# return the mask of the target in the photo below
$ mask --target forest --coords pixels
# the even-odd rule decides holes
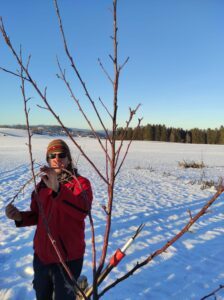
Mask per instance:
[[[123,138],[123,136],[125,140],[132,140],[130,139],[137,140],[156,141],[171,142],[183,143],[202,144],[224,144],[224,128],[222,125],[218,130],[217,128],[213,129],[209,128],[205,129],[194,128],[189,130],[185,130],[181,128],[166,127],[165,125],[160,125],[148,124],[145,126],[139,126],[135,128],[129,128],[125,132],[125,128],[121,127],[117,129],[117,138],[118,140]]]

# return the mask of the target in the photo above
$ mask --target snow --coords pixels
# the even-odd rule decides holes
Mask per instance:
[[[127,159],[117,179],[113,209],[113,219],[108,254],[108,260],[115,250],[123,245],[130,237],[141,223],[146,223],[140,235],[128,250],[127,255],[123,260],[110,274],[102,284],[102,288],[115,280],[162,246],[183,228],[189,220],[189,209],[194,216],[200,209],[215,193],[215,188],[201,190],[201,181],[205,180],[218,182],[219,178],[223,176],[224,166],[224,145],[197,145],[155,142],[134,142],[130,149]],[[224,212],[224,195],[221,195],[209,209],[208,213],[198,220],[187,233],[164,253],[156,258],[147,265],[104,295],[102,299],[115,299],[119,300],[146,299],[160,300],[175,299],[199,299],[218,288],[220,284],[224,284],[224,267],[223,256],[224,234],[223,222]],[[31,177],[26,132],[22,130],[0,128],[0,271],[0,300],[31,300],[35,299],[32,283],[33,274],[32,263],[33,254],[32,243],[35,228],[15,228],[14,223],[6,218],[4,214],[4,208],[26,181]],[[80,173],[90,179],[94,193],[94,203],[92,213],[95,225],[97,253],[99,258],[102,245],[105,221],[105,214],[101,206],[106,204],[107,197],[105,185],[69,140],[65,138],[72,150],[73,157],[77,163]],[[95,139],[85,138],[76,139],[103,172],[105,162],[102,152]],[[40,165],[45,164],[45,149],[51,138],[47,136],[33,136],[33,151],[37,172]],[[85,261],[82,274],[86,274],[91,282],[91,232],[88,219],[86,221],[86,250]],[[24,210],[29,208],[30,195],[33,187],[30,183],[14,202],[19,209]],[[178,162],[185,160],[203,161],[207,167],[201,169],[183,169],[178,166]],[[217,299],[224,299],[224,290],[220,290],[217,294]]]

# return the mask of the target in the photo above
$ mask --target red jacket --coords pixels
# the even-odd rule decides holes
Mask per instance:
[[[60,184],[60,188],[59,193],[55,195],[53,191],[45,186],[45,184],[41,183],[38,188],[38,201],[40,202],[47,220],[50,232],[61,254],[64,260],[67,261],[82,258],[85,251],[85,224],[84,220],[88,213],[91,207],[92,197],[92,192],[90,183],[85,177],[77,176],[78,182],[74,178],[70,181],[64,184]],[[60,262],[47,235],[46,225],[40,212],[37,200],[37,196],[33,192],[32,197],[31,206],[31,211],[22,212],[22,222],[16,222],[16,226],[19,227],[37,225],[37,226],[34,238],[34,251],[41,261],[46,264]]]

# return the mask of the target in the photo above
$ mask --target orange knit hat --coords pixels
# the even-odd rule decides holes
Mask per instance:
[[[67,153],[69,159],[71,160],[71,156],[70,151],[68,146],[63,140],[59,139],[54,139],[56,140],[51,141],[48,146],[47,149],[46,158],[48,161],[48,155],[51,153],[60,153],[64,152]]]

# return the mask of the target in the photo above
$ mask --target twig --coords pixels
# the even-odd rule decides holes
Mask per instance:
[[[91,210],[88,215],[89,215],[90,224],[91,228],[92,236],[92,262],[93,280],[93,297],[96,298],[97,298],[98,294],[97,285],[96,266],[96,255],[95,238],[95,234],[94,225],[91,213]]]
[[[103,71],[104,72],[111,83],[113,86],[113,81],[108,73],[104,67],[99,57],[98,60],[99,64]]]
[[[55,8],[58,19],[60,31],[61,33],[64,45],[64,48],[67,56],[71,64],[71,66],[79,80],[84,90],[85,94],[87,97],[87,98],[91,104],[96,114],[101,125],[104,130],[106,135],[107,135],[108,139],[110,139],[108,133],[97,109],[94,102],[91,97],[89,92],[77,68],[73,58],[70,53],[67,43],[64,31],[61,17],[60,12],[58,5],[57,0],[54,0]]]
[[[192,214],[189,208],[188,210],[188,214],[189,212],[190,219],[192,219]]]
[[[101,140],[99,136],[96,132],[92,125],[92,124],[87,116],[84,111],[79,101],[74,94],[72,89],[70,85],[65,76],[65,74],[66,73],[62,72],[62,69],[58,59],[57,58],[57,62],[61,75],[61,77],[60,77],[64,82],[68,89],[73,100],[74,100],[78,107],[81,113],[85,119],[89,126],[93,134],[98,141],[105,154],[108,158],[110,161],[110,156],[109,158],[108,153],[103,145]],[[108,131],[106,130],[107,137],[109,138]]]
[[[11,201],[10,200],[10,204],[14,202],[15,200],[24,189],[25,187],[33,181],[33,177],[31,178],[26,182],[25,183],[19,190],[15,195]],[[37,172],[39,173],[35,174],[35,178],[40,175],[41,172]]]
[[[112,115],[111,114],[108,109],[103,102],[99,96],[99,101],[100,101],[103,107],[104,107],[111,119],[113,119]]]
[[[107,216],[108,214],[108,213],[107,209],[105,205],[103,205],[101,206],[104,211]]]
[[[0,67],[0,71],[1,70],[7,73],[8,73],[17,77],[21,77],[21,75],[17,74],[16,73],[6,69],[2,67]],[[29,81],[29,79],[25,77],[23,77],[23,79]]]
[[[116,152],[116,158],[115,167],[117,166],[119,155],[120,157],[120,152],[123,146],[124,139],[130,124],[134,116],[141,105],[140,103],[139,103],[136,108],[132,110],[133,109],[129,108],[129,112],[130,112],[128,121],[126,122],[126,126],[124,130],[123,135],[122,135],[120,144]],[[141,121],[140,121],[137,127],[139,127]],[[134,139],[133,135],[131,141]],[[128,149],[130,147],[129,145]]]
[[[124,155],[122,160],[116,172],[115,177],[117,176],[120,171],[121,168],[125,160],[127,155],[132,142],[135,136],[135,134],[133,134],[131,140],[129,142]],[[140,126],[140,122],[141,124],[142,119],[138,119],[138,124],[136,128],[137,130]],[[118,152],[117,159],[117,163],[118,161],[118,157],[119,153]]]
[[[109,181],[109,167],[108,160],[107,156],[105,157],[106,161],[105,164],[106,164],[105,168],[106,166],[106,176],[108,183]],[[108,149],[108,140],[106,140],[106,149]]]
[[[42,109],[48,110],[49,112],[49,109],[48,108],[37,104],[37,108],[38,107]]]
[[[122,70],[129,60],[129,57],[127,57],[127,58],[121,66],[119,66],[119,72]]]
[[[32,145],[31,143],[32,133],[30,129],[29,120],[29,113],[27,109],[27,102],[29,101],[29,97],[28,99],[26,98],[25,89],[25,82],[23,74],[23,69],[21,65],[21,72],[20,70],[21,80],[21,91],[23,96],[24,104],[24,110],[26,119],[26,123],[28,135],[28,145],[30,158],[32,177],[34,182],[35,190],[36,194],[37,192],[36,186],[37,186],[36,182],[36,178],[34,170],[34,162],[32,152]],[[22,49],[20,45],[20,60],[22,63]],[[28,67],[29,65],[29,61],[28,59],[27,66]]]

